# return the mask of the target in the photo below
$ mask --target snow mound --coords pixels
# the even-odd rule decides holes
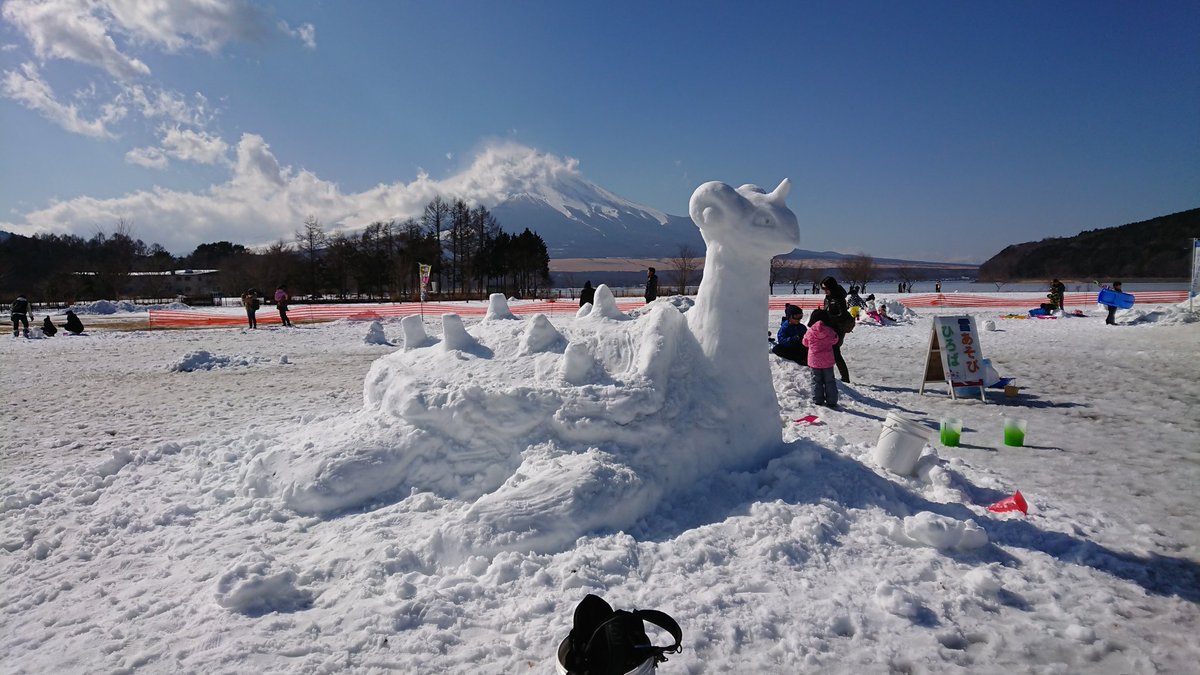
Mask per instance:
[[[170,372],[192,372],[198,370],[211,370],[229,367],[246,367],[258,364],[273,362],[271,358],[252,356],[225,356],[215,355],[205,350],[198,350],[186,354],[179,360],[167,367]],[[281,357],[279,363],[287,363],[286,357]]]
[[[902,544],[913,546],[926,546],[942,550],[968,550],[980,548],[988,543],[987,533],[973,520],[962,521],[951,517],[939,515],[931,512],[922,512],[906,518],[892,532],[893,539]]]
[[[140,305],[128,300],[115,301],[107,300],[99,300],[86,303],[73,304],[68,309],[79,315],[108,315],[122,313],[145,312],[152,309],[159,310],[190,310],[191,306],[177,302],[149,305]]]
[[[276,569],[272,560],[260,553],[251,553],[236,562],[218,578],[215,593],[217,604],[226,609],[250,616],[260,616],[273,612],[291,612],[310,608],[313,598],[311,593],[297,587],[298,574],[291,568]]]
[[[1200,316],[1188,311],[1188,304],[1186,301],[1177,305],[1170,305],[1147,311],[1136,308],[1118,311],[1114,317],[1119,324],[1131,324],[1183,325],[1200,321]]]

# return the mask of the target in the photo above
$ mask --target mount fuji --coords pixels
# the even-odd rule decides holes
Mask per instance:
[[[677,255],[682,244],[699,253],[705,249],[698,227],[687,217],[673,215],[635,203],[614,194],[585,178],[580,171],[577,160],[544,153],[513,142],[485,147],[474,159],[470,168],[443,183],[448,191],[487,206],[507,232],[519,232],[527,227],[542,236],[552,258],[665,257]]]

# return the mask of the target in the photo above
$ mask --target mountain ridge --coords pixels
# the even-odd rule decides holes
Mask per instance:
[[[1004,281],[1053,278],[1098,280],[1103,279],[1185,279],[1190,276],[1191,238],[1200,238],[1200,207],[1129,224],[1083,231],[1073,237],[1056,237],[1010,245],[979,266],[979,281]]]

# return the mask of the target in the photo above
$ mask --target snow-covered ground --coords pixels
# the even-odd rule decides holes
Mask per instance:
[[[669,313],[689,309],[690,300],[670,297],[640,318],[463,319],[468,334],[444,334],[440,318],[425,317],[426,346],[404,350],[415,324],[340,321],[294,328],[118,331],[83,316],[89,335],[38,340],[0,338],[5,432],[0,442],[0,671],[18,673],[167,672],[553,672],[553,656],[579,600],[592,591],[620,608],[658,608],[678,619],[685,648],[659,668],[662,673],[757,672],[1183,673],[1200,664],[1200,520],[1200,327],[1179,307],[1139,307],[1117,315],[1126,325],[1105,327],[1102,312],[1062,320],[1000,319],[996,310],[964,310],[998,329],[981,333],[983,354],[1022,388],[1020,397],[951,401],[940,384],[918,395],[933,311],[914,312],[888,327],[860,326],[844,346],[854,383],[843,386],[840,412],[810,405],[806,372],[768,354],[784,444],[741,466],[696,460],[694,429],[743,391],[707,391],[680,372],[660,375],[700,405],[684,411],[628,372],[654,369],[623,354],[676,329]],[[965,421],[961,447],[928,447],[915,476],[901,477],[875,466],[872,454],[886,412],[902,413],[933,428],[944,415]],[[1028,420],[1026,447],[1004,447],[1000,427],[1005,416]],[[1018,489],[1030,504],[1029,516],[984,509]],[[560,411],[535,430],[522,423],[550,403]],[[595,477],[593,484],[553,485],[555,475]],[[618,454],[629,471],[603,474]],[[661,406],[658,417],[639,416],[640,406]],[[568,345],[590,344],[593,362]],[[808,414],[821,419],[810,427],[793,421]]]

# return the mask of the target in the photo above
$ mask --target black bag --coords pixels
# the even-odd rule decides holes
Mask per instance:
[[[668,661],[665,654],[681,652],[682,631],[676,621],[665,613],[656,610],[614,611],[609,604],[597,596],[588,594],[575,609],[572,632],[560,644],[557,655],[559,663],[565,667],[571,675],[621,675],[636,668],[650,658],[658,662]],[[653,646],[643,627],[645,620],[667,631],[675,640],[670,647]]]

